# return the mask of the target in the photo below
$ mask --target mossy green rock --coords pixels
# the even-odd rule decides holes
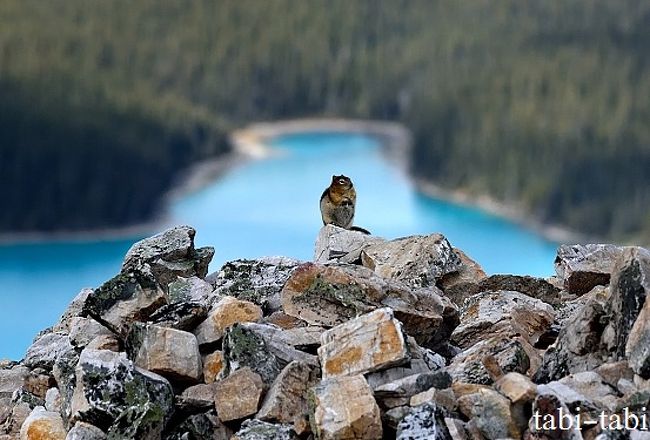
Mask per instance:
[[[270,385],[280,372],[281,366],[276,356],[270,353],[266,343],[262,337],[258,335],[252,330],[240,324],[236,324],[228,329],[224,337],[223,346],[224,356],[229,374],[241,368],[248,367],[261,376],[265,384]]]

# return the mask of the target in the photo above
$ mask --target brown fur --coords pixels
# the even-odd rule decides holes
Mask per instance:
[[[320,200],[320,206],[323,223],[326,225],[331,224],[347,229],[352,228],[356,201],[356,192],[350,179],[343,175],[338,176],[334,175],[330,186],[324,190]]]

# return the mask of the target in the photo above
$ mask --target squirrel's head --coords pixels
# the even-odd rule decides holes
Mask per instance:
[[[346,190],[352,188],[353,185],[351,180],[347,176],[341,175],[334,175],[332,176],[332,180],[331,187],[333,187],[339,189]]]

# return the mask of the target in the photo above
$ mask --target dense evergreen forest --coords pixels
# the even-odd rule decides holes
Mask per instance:
[[[523,207],[540,220],[612,239],[650,241],[650,2],[639,0],[509,0],[487,1],[431,0],[427,1],[205,0],[1,0],[0,5],[0,184],[3,206],[0,210],[0,231],[74,229],[121,225],[149,219],[160,207],[160,195],[169,188],[179,170],[197,160],[227,151],[226,132],[251,121],[317,115],[397,120],[414,131],[413,174],[447,188],[491,196]]]

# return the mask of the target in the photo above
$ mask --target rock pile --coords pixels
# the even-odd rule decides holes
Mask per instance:
[[[119,274],[96,289],[83,289],[54,326],[39,334],[21,362],[0,363],[0,439],[38,440],[161,439],[169,440],[346,439],[570,439],[647,438],[650,421],[640,424],[650,405],[650,278],[650,253],[643,248],[605,245],[561,246],[555,263],[558,276],[550,279],[505,275],[486,276],[480,266],[438,234],[389,241],[326,225],[319,234],[313,263],[276,258],[227,262],[216,274],[206,274],[214,250],[194,247],[194,229],[180,226],[135,244],[127,254]]]

